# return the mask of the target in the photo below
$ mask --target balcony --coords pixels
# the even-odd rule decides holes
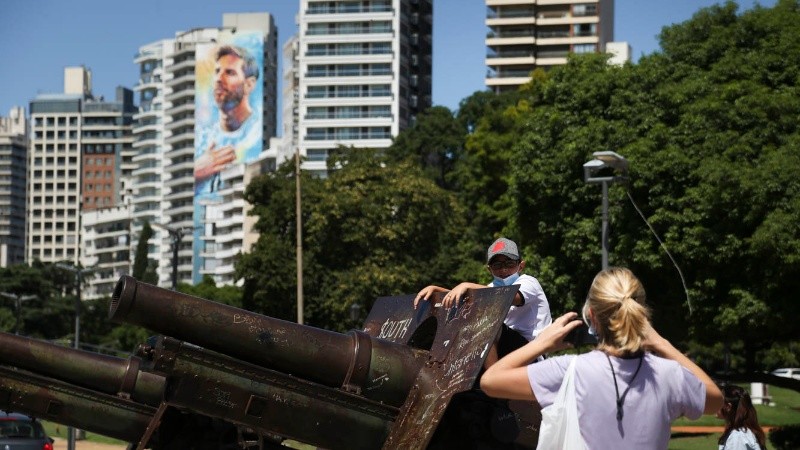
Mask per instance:
[[[334,6],[330,6],[326,4],[311,4],[306,11],[306,15],[325,14],[353,14],[366,13],[387,12],[391,12],[392,8],[390,3],[375,3],[364,6],[360,4],[338,4]]]

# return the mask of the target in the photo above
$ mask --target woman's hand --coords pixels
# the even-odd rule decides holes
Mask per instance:
[[[656,355],[664,357],[665,352],[669,351],[669,349],[673,346],[654,329],[649,321],[645,327],[644,332],[645,337],[642,343],[644,349]]]
[[[528,379],[527,366],[543,354],[553,351],[571,347],[570,343],[564,342],[564,338],[569,332],[581,324],[575,312],[570,312],[561,316],[539,333],[537,337],[524,346],[507,355],[488,368],[481,378],[480,385],[482,390],[488,395],[493,397],[524,400],[536,400]]]
[[[575,312],[569,312],[556,319],[536,336],[535,340],[545,347],[547,353],[573,347],[572,344],[564,340],[568,333],[581,325],[582,321],[578,319],[578,314]]]

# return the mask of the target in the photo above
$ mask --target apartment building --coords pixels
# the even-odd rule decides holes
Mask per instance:
[[[585,53],[606,52],[606,44],[614,40],[613,32],[614,0],[486,0],[487,10],[486,24],[489,29],[486,40],[487,53],[486,60],[487,69],[486,86],[496,92],[512,90],[529,81],[531,72],[537,68],[547,69],[553,66],[566,64],[568,53]]]
[[[81,261],[81,211],[115,206],[121,202],[125,186],[123,170],[130,168],[131,147],[132,141],[131,126],[134,109],[132,91],[121,87],[117,89],[115,101],[106,101],[102,98],[93,98],[91,90],[91,72],[84,67],[69,67],[65,69],[64,94],[40,94],[30,103],[31,123],[28,157],[26,260],[30,263],[36,260],[47,262],[68,262],[78,265]]]
[[[25,259],[25,230],[26,186],[26,162],[28,135],[27,122],[24,107],[15,107],[10,110],[8,117],[0,117],[0,267],[23,263]]]
[[[83,276],[84,282],[82,296],[84,300],[103,298],[110,298],[118,281],[121,276],[131,274],[132,261],[131,242],[131,215],[130,206],[126,204],[116,206],[96,208],[81,213],[81,232],[83,241],[81,255],[81,267],[88,272]]]
[[[299,91],[298,131],[300,153],[308,159],[302,168],[324,175],[328,153],[339,146],[351,146],[359,148],[384,148],[390,146],[392,137],[413,123],[417,114],[431,105],[432,30],[432,0],[383,0],[341,1],[301,0],[299,15],[298,83]]]
[[[156,233],[156,237],[148,242],[147,258],[163,268],[171,265],[171,243],[167,231],[155,227],[164,222],[164,212],[167,206],[164,196],[164,162],[166,149],[165,136],[165,67],[171,63],[167,56],[171,52],[175,42],[170,39],[164,39],[140,47],[133,61],[138,65],[139,77],[134,89],[138,97],[138,108],[134,118],[133,134],[134,138],[132,163],[134,167],[131,173],[131,256],[135,254],[145,221],[149,223]],[[194,111],[193,98],[175,104],[175,112]],[[169,274],[163,270],[159,279],[159,285],[165,286],[169,285]]]
[[[299,143],[299,111],[300,103],[299,66],[300,45],[299,36],[295,34],[286,41],[283,47],[283,65],[282,106],[282,144],[291,157],[294,155]]]
[[[158,261],[159,286],[171,287],[173,266],[177,266],[177,281],[197,284],[207,274],[219,284],[233,283],[233,261],[242,248],[244,213],[242,195],[245,187],[243,165],[234,163],[214,177],[223,182],[204,192],[195,176],[196,159],[203,155],[205,138],[214,126],[218,114],[213,105],[213,86],[214,52],[226,45],[247,48],[261,64],[250,103],[258,119],[258,142],[250,148],[257,157],[268,147],[266,143],[276,134],[277,94],[277,31],[270,13],[223,14],[221,27],[198,28],[176,33],[175,37],[143,46],[135,59],[140,71],[140,81],[136,88],[140,96],[140,106],[135,129],[137,135],[133,191],[134,236],[136,240],[145,219],[152,223],[156,235],[149,248],[150,258]],[[244,157],[240,162],[248,164],[257,158]],[[173,251],[177,245],[177,260]]]

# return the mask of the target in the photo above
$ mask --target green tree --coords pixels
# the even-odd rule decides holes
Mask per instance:
[[[457,244],[459,232],[464,229],[464,213],[453,195],[436,186],[415,164],[408,161],[392,163],[375,151],[367,149],[343,149],[329,158],[329,171],[327,179],[303,180],[303,241],[305,316],[308,323],[321,327],[342,330],[352,326],[347,313],[351,305],[358,304],[368,311],[375,297],[413,292],[432,282],[453,283],[452,273],[461,260],[451,252]],[[288,316],[296,303],[295,286],[293,199],[295,182],[288,176],[293,169],[287,165],[249,185],[246,195],[259,211],[259,228],[262,232],[254,252],[244,254],[236,268],[245,279],[246,295],[258,301],[281,302]],[[261,303],[259,310],[273,308]]]
[[[218,287],[211,276],[205,275],[199,284],[195,285],[181,284],[178,289],[183,293],[232,306],[242,308],[242,291],[238,286],[228,285]]]
[[[244,253],[236,263],[236,275],[244,281],[242,304],[245,309],[285,320],[296,320],[296,211],[295,168],[294,159],[280,166],[276,171],[261,176],[251,181],[245,192],[244,197],[253,207],[251,214],[258,217],[255,227],[259,234],[259,238],[249,253]],[[301,174],[302,198],[302,222],[307,224],[315,192],[320,189],[324,181],[303,170]],[[309,273],[307,267],[303,273]]]
[[[148,220],[143,221],[142,228],[137,245],[132,272],[133,277],[140,281],[154,285],[158,283],[157,266],[157,261],[148,258],[149,240],[153,237],[154,232]]]
[[[614,150],[630,159],[630,183],[610,187],[612,264],[630,266],[644,280],[657,323],[671,337],[711,345],[722,339],[741,348],[743,370],[761,370],[760,361],[777,361],[778,352],[768,352],[769,346],[796,343],[798,313],[790,301],[798,285],[800,167],[796,118],[800,113],[800,94],[797,87],[800,71],[800,8],[797,1],[780,0],[773,9],[757,7],[738,15],[732,2],[699,11],[690,21],[665,29],[661,36],[663,51],[621,67],[609,66],[602,55],[573,56],[566,66],[552,70],[545,79],[528,85],[524,91],[531,108],[522,114],[518,140],[510,145],[515,163],[509,189],[513,199],[510,229],[519,236],[557,312],[580,306],[591,278],[599,267],[600,187],[583,183],[581,167],[597,150]],[[629,193],[680,264],[689,288],[685,293],[676,270],[626,197]]]
[[[486,278],[485,261],[485,250],[494,238],[503,235],[519,240],[509,227],[513,216],[510,186],[511,174],[518,163],[512,150],[518,138],[521,122],[530,110],[530,103],[521,93],[516,91],[500,94],[477,92],[460,103],[458,118],[467,128],[464,152],[453,170],[454,190],[467,212],[468,228],[464,230],[459,251],[467,254],[471,262],[459,271],[460,280],[477,280]]]
[[[430,176],[440,187],[449,188],[452,184],[448,179],[463,151],[465,132],[459,122],[448,108],[441,106],[435,106],[418,115],[417,119],[413,126],[403,131],[394,139],[393,143],[386,152],[392,162],[410,158],[417,162],[424,172]]]
[[[38,319],[41,315],[42,310],[47,306],[47,300],[52,296],[53,286],[51,280],[43,275],[40,263],[30,266],[21,264],[0,268],[0,292],[7,293],[17,297],[31,296],[35,297],[22,303],[20,314],[21,320],[20,332],[24,335],[45,336],[48,331]],[[9,332],[13,332],[16,321],[15,300],[3,297],[2,301],[6,308],[0,309],[0,329]]]

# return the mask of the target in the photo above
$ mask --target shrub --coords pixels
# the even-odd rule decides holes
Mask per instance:
[[[796,425],[789,425],[783,426],[773,429],[769,432],[769,439],[773,446],[778,450],[792,450],[800,448],[800,424]]]

